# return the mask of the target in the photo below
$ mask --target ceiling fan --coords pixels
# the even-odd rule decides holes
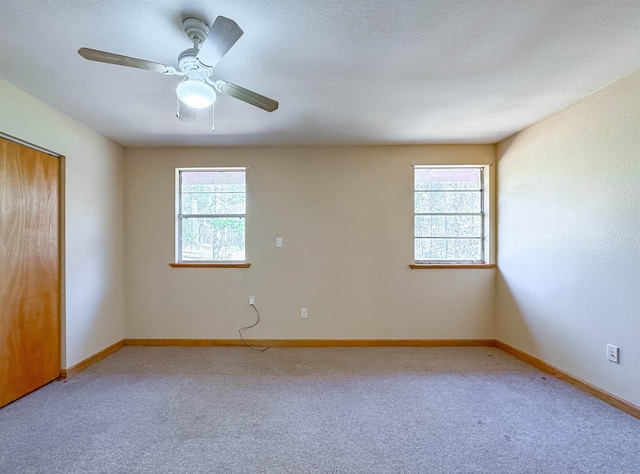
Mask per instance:
[[[184,31],[194,47],[184,50],[178,57],[178,68],[154,62],[83,47],[77,51],[84,59],[159,72],[166,75],[185,76],[183,81],[179,83],[176,89],[177,101],[177,117],[184,122],[195,122],[197,109],[211,107],[213,120],[213,105],[216,99],[216,92],[228,95],[269,112],[276,110],[279,105],[277,101],[224,80],[212,80],[210,77],[215,66],[243,34],[243,30],[232,20],[218,15],[211,28],[203,21],[194,17],[186,18],[182,23]]]

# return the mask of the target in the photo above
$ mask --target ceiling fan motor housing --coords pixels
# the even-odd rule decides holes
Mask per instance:
[[[207,66],[203,64],[197,59],[198,49],[196,48],[190,48],[180,53],[178,60],[179,69],[187,75],[191,79],[201,80],[203,81],[211,75],[213,68]]]
[[[179,55],[178,60],[179,69],[183,72],[191,79],[199,80],[203,81],[210,76],[213,68],[206,65],[197,59],[200,47],[206,38],[210,30],[209,26],[203,21],[197,18],[190,17],[183,20],[183,29],[187,37],[192,41],[194,46],[184,51]]]

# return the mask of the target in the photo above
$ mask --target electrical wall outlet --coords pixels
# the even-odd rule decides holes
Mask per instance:
[[[300,316],[302,319],[306,319],[308,316],[307,308],[301,308]]]
[[[608,344],[607,345],[607,359],[615,363],[619,363],[619,347],[614,345]]]
[[[282,248],[283,246],[283,241],[282,237],[276,237],[276,247],[278,248]]]
[[[249,303],[250,305],[254,305],[255,303],[255,296],[249,296]]]

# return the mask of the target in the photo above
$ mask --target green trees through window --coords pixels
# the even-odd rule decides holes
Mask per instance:
[[[246,168],[210,168],[206,169],[178,169],[179,200],[177,221],[178,229],[178,262],[201,261],[214,262],[245,261],[246,184]]]
[[[414,182],[414,256],[416,263],[483,263],[483,169],[479,167],[421,167],[415,167]]]

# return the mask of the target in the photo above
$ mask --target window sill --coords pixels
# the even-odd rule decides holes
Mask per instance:
[[[169,263],[169,266],[173,268],[248,268],[252,265],[249,263],[197,263]]]
[[[495,269],[497,264],[412,264],[408,266],[412,269]]]

